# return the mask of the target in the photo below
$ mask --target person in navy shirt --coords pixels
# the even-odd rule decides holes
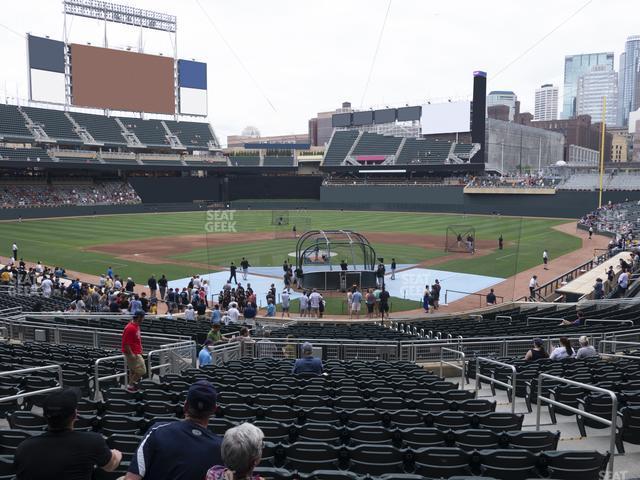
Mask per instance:
[[[222,438],[208,429],[209,418],[215,413],[217,393],[212,384],[201,379],[190,386],[184,406],[185,419],[152,427],[140,444],[136,453],[132,458],[125,480],[197,480],[204,479],[207,472],[212,466],[222,464],[221,451]]]
[[[311,343],[305,342],[302,346],[302,351],[303,357],[296,360],[292,370],[292,374],[310,374],[321,375],[323,372],[323,368],[321,359],[313,357],[313,347]]]

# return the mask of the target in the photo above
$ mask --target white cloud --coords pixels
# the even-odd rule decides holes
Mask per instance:
[[[301,133],[307,130],[307,120],[317,112],[333,109],[346,99],[359,106],[388,0],[324,0],[317,2],[285,0],[200,1],[265,94],[258,89],[207,20],[194,0],[133,0],[134,6],[175,14],[178,18],[178,56],[208,62],[209,94],[209,119],[223,141],[228,134],[238,134],[245,125],[254,124],[265,134]],[[507,89],[517,92],[524,110],[532,109],[535,88],[546,82],[562,83],[564,55],[597,51],[614,51],[617,58],[628,35],[640,33],[637,23],[637,0],[595,1],[495,79],[491,77],[584,4],[585,0],[518,2],[507,0],[454,0],[447,2],[416,0],[395,0],[391,7],[386,29],[365,101],[364,107],[402,104],[436,98],[470,96],[472,89],[472,72],[479,69],[488,71],[489,89]],[[4,3],[1,23],[18,32],[62,38],[61,2],[54,0],[29,0]],[[0,27],[0,43],[4,57],[0,78],[0,91],[11,97],[27,98],[26,40]],[[79,18],[69,19],[72,41],[102,43],[102,23]],[[138,31],[109,25],[109,38],[111,46],[137,45]],[[145,34],[144,49],[149,53],[172,53],[168,36]],[[265,99],[265,95],[275,105],[275,112]]]

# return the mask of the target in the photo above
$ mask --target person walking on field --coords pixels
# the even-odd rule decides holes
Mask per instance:
[[[122,352],[125,356],[129,373],[129,379],[127,389],[130,392],[137,392],[137,382],[146,374],[146,366],[142,355],[143,351],[141,337],[140,325],[145,315],[143,311],[138,311],[134,313],[132,320],[128,323],[123,332],[122,339]]]
[[[395,280],[395,273],[397,265],[396,264],[395,258],[392,258],[391,265],[391,274],[390,278],[391,280]]]
[[[498,239],[498,242],[499,250],[503,250],[503,238],[502,233]]]
[[[548,252],[545,248],[542,255],[542,257],[544,266],[544,270],[548,270],[548,265],[549,257]]]
[[[590,226],[588,231],[589,235],[589,240],[593,239],[592,238],[593,233],[594,229],[593,231],[593,226]]]
[[[531,301],[535,301],[535,289],[539,286],[537,280],[537,276],[533,275],[529,283],[530,299]]]
[[[227,282],[228,284],[229,282],[230,285],[232,278],[237,286],[237,281],[236,272],[237,268],[234,263],[235,262],[231,262],[230,267],[230,276]]]

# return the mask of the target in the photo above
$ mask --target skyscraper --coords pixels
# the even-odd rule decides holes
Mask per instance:
[[[628,123],[629,112],[636,110],[640,107],[640,99],[636,93],[636,89],[638,81],[640,65],[640,35],[635,35],[627,38],[625,45],[625,51],[620,62],[620,77],[619,94],[622,98],[621,105],[622,111],[620,116],[624,125]]]
[[[487,96],[486,108],[496,105],[505,105],[509,107],[509,121],[513,121],[515,113],[517,98],[516,94],[512,91],[491,91]]]
[[[610,71],[614,71],[614,54],[610,52],[595,53],[565,56],[563,102],[562,119],[574,118],[576,114],[576,107],[575,103],[578,85],[578,79],[597,65],[606,65]]]
[[[556,120],[558,117],[558,94],[559,90],[558,87],[551,84],[545,84],[535,91],[535,95],[534,120]]]
[[[597,123],[602,121],[602,116],[603,98],[606,98],[606,104],[605,123],[610,126],[617,125],[617,120],[618,98],[617,73],[609,69],[607,65],[596,65],[587,73],[579,77],[576,98],[576,115],[590,115],[593,123]]]

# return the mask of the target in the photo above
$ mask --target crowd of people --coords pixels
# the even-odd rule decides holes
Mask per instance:
[[[513,175],[490,175],[479,177],[474,177],[467,183],[467,187],[484,188],[502,187],[507,188],[553,188],[555,185],[555,181],[538,174],[515,174]]]
[[[61,184],[13,184],[0,186],[0,208],[6,209],[17,208],[55,207],[64,206],[118,205],[140,204],[141,200],[129,183],[115,181],[98,183],[69,185]]]
[[[634,245],[637,245],[635,232],[637,223],[640,219],[640,202],[626,202],[614,204],[610,201],[598,209],[584,215],[578,222],[579,225],[589,229],[590,234],[594,232],[606,233],[613,236],[610,248],[617,246],[621,249]]]
[[[544,341],[540,338],[533,339],[533,344],[531,349],[529,349],[525,355],[524,360],[529,361],[534,361],[543,359],[558,360],[569,358],[581,359],[593,357],[597,357],[598,353],[592,345],[590,345],[587,337],[583,335],[579,337],[578,344],[580,345],[576,348],[571,345],[571,341],[565,336],[559,338],[559,344],[549,354],[544,347]]]

